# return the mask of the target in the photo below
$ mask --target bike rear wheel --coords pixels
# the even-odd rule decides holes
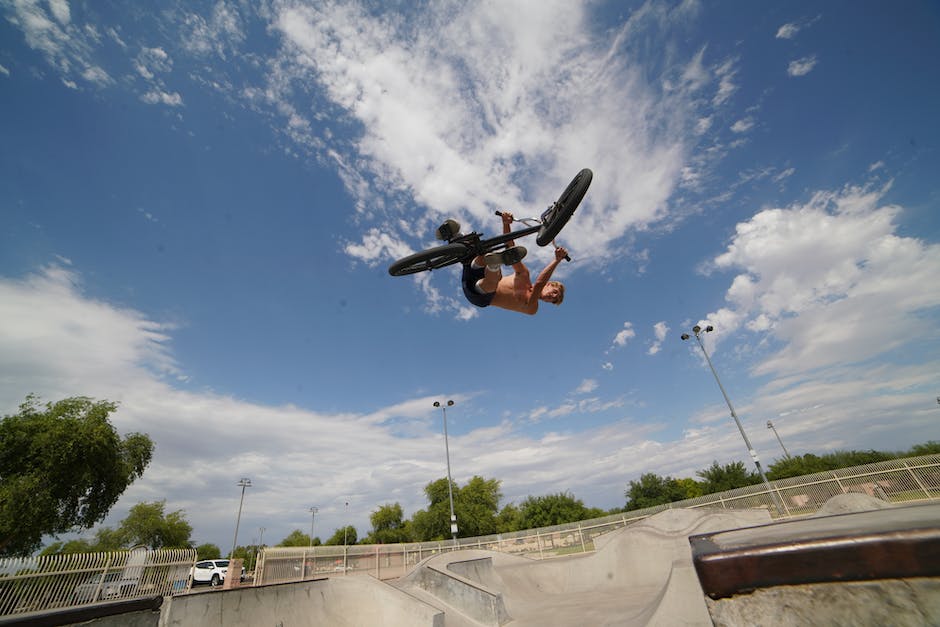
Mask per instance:
[[[543,225],[538,234],[536,241],[539,246],[545,246],[552,242],[571,217],[579,205],[592,181],[593,174],[590,169],[585,168],[577,174],[548,212],[547,216],[543,218]]]
[[[391,264],[388,270],[391,276],[402,276],[436,269],[454,264],[463,260],[471,250],[463,244],[448,244],[419,252],[400,259]]]

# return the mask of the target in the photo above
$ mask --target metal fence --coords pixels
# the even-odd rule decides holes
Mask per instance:
[[[0,616],[28,612],[79,606],[104,601],[181,593],[187,589],[190,571],[196,560],[196,549],[172,549],[150,550],[145,547],[114,552],[65,554],[27,558],[14,558],[0,559]]]
[[[848,493],[862,493],[891,503],[909,503],[940,498],[940,454],[894,460],[770,482],[770,490],[762,484],[580,522],[530,530],[479,537],[431,542],[376,545],[293,547],[270,547],[262,550],[255,573],[255,585],[308,579],[347,574],[366,574],[381,579],[397,578],[408,573],[423,559],[436,553],[471,548],[493,550],[541,559],[594,550],[594,538],[667,509],[682,508],[767,509],[774,519],[791,519],[814,514],[833,496]]]

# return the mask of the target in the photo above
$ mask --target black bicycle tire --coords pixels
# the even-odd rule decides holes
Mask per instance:
[[[537,235],[536,241],[539,246],[545,246],[553,241],[558,234],[570,219],[582,200],[592,182],[593,174],[590,169],[586,168],[580,171],[566,188],[552,208],[551,212]]]
[[[467,256],[470,249],[462,244],[447,244],[419,252],[402,258],[391,264],[388,269],[389,274],[393,276],[403,276],[420,272],[432,270],[448,266],[461,261]]]

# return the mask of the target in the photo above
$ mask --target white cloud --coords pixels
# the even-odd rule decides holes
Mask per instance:
[[[200,55],[216,54],[223,59],[227,59],[245,38],[242,22],[238,9],[234,4],[219,0],[215,5],[208,19],[195,13],[187,14],[181,29],[184,33],[182,40],[183,46],[191,52]]]
[[[67,0],[48,0],[49,7],[57,21],[66,26],[71,20],[70,9]]]
[[[576,394],[585,394],[590,393],[594,391],[598,388],[598,381],[594,379],[584,379],[575,391]]]
[[[182,106],[183,102],[182,97],[176,92],[169,93],[156,89],[152,89],[141,96],[141,100],[148,104],[162,104],[173,107]]]
[[[651,343],[647,353],[650,355],[655,355],[661,350],[661,346],[667,335],[669,330],[669,328],[665,321],[660,321],[653,326],[655,340]]]
[[[735,133],[743,133],[749,130],[754,127],[754,122],[753,118],[747,117],[748,118],[743,118],[737,121],[731,126],[731,130]]]
[[[736,234],[726,252],[715,258],[714,265],[718,269],[743,271],[735,277],[726,295],[729,306],[709,316],[709,321],[719,318],[726,333],[745,325],[753,331],[767,332],[778,348],[756,366],[755,373],[780,375],[797,372],[808,372],[836,364],[857,363],[903,346],[930,332],[922,313],[940,305],[940,291],[929,288],[940,271],[940,246],[895,234],[898,206],[881,204],[887,188],[848,187],[837,192],[816,192],[808,202],[785,208],[763,210],[746,222],[737,225]]]
[[[390,236],[419,245],[414,233],[426,233],[446,216],[477,229],[493,229],[492,209],[511,206],[518,215],[538,215],[580,168],[591,167],[596,177],[578,217],[565,228],[565,243],[572,249],[591,247],[598,261],[623,252],[614,242],[631,229],[663,218],[668,198],[681,179],[690,133],[709,113],[696,110],[694,95],[710,80],[718,80],[723,99],[733,90],[731,64],[707,72],[701,54],[670,67],[671,86],[663,92],[659,81],[648,81],[622,50],[635,44],[637,20],[610,36],[590,32],[584,6],[571,3],[543,3],[531,6],[523,23],[509,4],[432,5],[414,16],[378,15],[355,4],[302,6],[278,3],[274,24],[284,41],[264,89],[255,91],[281,110],[286,129],[303,113],[293,105],[297,85],[319,85],[328,101],[357,123],[355,144],[332,147],[346,163],[355,163],[361,175],[347,178],[358,205],[391,226]],[[685,18],[678,13],[665,18],[651,8],[636,19],[660,24]],[[414,202],[397,201],[390,190],[406,189],[426,214],[415,217]],[[392,260],[387,256],[374,259],[364,242],[348,251],[366,253],[369,262]],[[587,78],[583,67],[604,68]],[[407,212],[407,231],[396,226]]]
[[[725,62],[716,69],[715,72],[719,79],[718,89],[714,97],[712,102],[715,107],[720,106],[726,103],[737,90],[737,86],[734,82],[734,78],[737,72],[734,66],[734,61],[730,60]]]
[[[788,66],[787,72],[789,76],[794,77],[804,76],[813,70],[817,62],[816,55],[811,55],[791,62]]]
[[[792,39],[796,35],[800,28],[797,24],[793,23],[787,23],[781,26],[780,26],[776,34],[776,38],[781,39]]]
[[[10,74],[10,70],[1,64],[0,65],[0,74],[7,76],[11,75]]]
[[[144,47],[138,54],[135,60],[134,66],[139,75],[145,79],[150,80],[154,78],[156,73],[165,73],[172,70],[172,61],[167,53],[160,47],[152,48]]]
[[[635,337],[636,333],[634,332],[632,322],[625,322],[624,327],[615,335],[611,349],[615,348],[624,347],[628,341]]]
[[[98,84],[100,86],[104,86],[113,82],[113,79],[101,68],[96,66],[86,68],[82,73],[82,77],[87,81]]]

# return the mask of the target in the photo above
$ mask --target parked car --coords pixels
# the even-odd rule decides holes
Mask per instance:
[[[222,585],[226,577],[229,564],[229,560],[225,559],[218,559],[216,560],[204,560],[196,563],[194,567],[191,571],[192,585],[207,584],[214,586]],[[240,575],[240,580],[244,582],[245,574],[245,570],[243,566]]]
[[[109,599],[113,599],[131,595],[137,588],[137,579],[122,579],[122,570],[113,572],[96,574],[76,586],[72,594],[71,603],[83,603]]]

